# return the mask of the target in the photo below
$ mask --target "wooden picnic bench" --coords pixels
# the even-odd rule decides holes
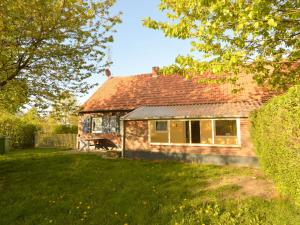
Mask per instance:
[[[94,142],[95,149],[113,150],[117,148],[117,145],[115,143],[108,139],[102,138],[104,139],[95,139]]]
[[[90,150],[90,146],[95,146],[95,149],[108,150],[114,150],[118,148],[118,147],[115,143],[108,139],[104,138],[91,138],[89,139],[80,139],[79,144],[79,151],[85,150],[89,151]]]

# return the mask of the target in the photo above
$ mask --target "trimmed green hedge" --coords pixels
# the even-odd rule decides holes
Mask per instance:
[[[0,117],[0,136],[6,136],[10,137],[11,144],[13,148],[26,148],[33,147],[34,145],[34,139],[35,133],[37,130],[37,126],[17,116],[8,114],[1,114]]]
[[[297,85],[289,90],[286,94],[274,98],[259,110],[252,114],[252,124],[251,135],[262,169],[273,178],[279,190],[284,194],[294,199],[297,204],[300,205],[300,85]]]

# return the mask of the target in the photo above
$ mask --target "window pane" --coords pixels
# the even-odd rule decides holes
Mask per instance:
[[[163,122],[167,123],[167,121],[150,121],[150,138],[152,143],[168,143],[168,123],[167,126],[167,130],[162,132],[163,131],[157,131],[157,123],[155,122],[159,122],[159,123]]]
[[[110,117],[108,115],[104,115],[102,119],[102,127],[103,133],[110,133]]]
[[[192,143],[201,143],[200,132],[200,121],[191,121],[191,137]]]
[[[167,132],[168,130],[168,125],[167,121],[156,121],[156,131],[159,132]]]
[[[96,117],[98,118],[93,118],[92,121],[92,129],[93,131],[102,132],[102,118],[100,117]]]
[[[237,125],[236,120],[216,120],[215,123],[215,144],[233,145],[237,144]]]
[[[119,118],[118,120],[117,116],[111,116],[110,121],[110,131],[113,133],[119,133]]]
[[[90,117],[86,118],[85,118],[83,122],[83,133],[91,133],[91,121],[92,121]],[[92,124],[93,126],[93,121]]]
[[[215,136],[215,144],[228,145],[236,145],[237,143],[237,137],[231,136]]]
[[[201,140],[201,144],[212,144],[212,121],[210,120],[201,120],[200,123],[200,128]]]
[[[216,131],[216,136],[237,136],[237,129],[236,120],[217,120],[215,121]]]
[[[189,122],[187,121],[171,121],[170,127],[171,143],[189,143]]]

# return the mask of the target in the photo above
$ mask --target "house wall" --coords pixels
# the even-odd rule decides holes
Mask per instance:
[[[240,121],[241,143],[241,147],[235,147],[213,146],[192,146],[164,145],[150,144],[148,138],[148,121],[125,121],[125,152],[130,152],[141,151],[146,152],[169,153],[195,154],[204,155],[218,155],[235,156],[252,157],[256,157],[254,152],[250,140],[249,128],[250,130],[250,121],[246,118],[241,118]]]
[[[88,117],[100,117],[106,115],[115,116],[123,116],[129,112],[98,112],[96,113],[88,113],[80,114],[79,118],[78,127],[78,137],[79,139],[83,139],[100,138],[105,138],[110,140],[116,144],[116,145],[121,146],[121,134],[119,133],[107,133],[109,134],[101,133],[84,133],[83,130],[83,121]]]

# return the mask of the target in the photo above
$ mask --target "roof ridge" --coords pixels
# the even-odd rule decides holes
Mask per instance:
[[[225,102],[206,102],[202,103],[188,104],[174,104],[158,105],[143,105],[139,107],[162,107],[167,106],[165,107],[174,106],[194,106],[205,105],[209,105],[226,104],[249,104],[254,105],[252,104],[262,103],[261,101],[257,101],[253,102],[249,101],[239,101],[229,102],[223,101]]]
[[[126,75],[120,75],[114,76],[113,74],[112,78],[128,78],[140,76],[142,77],[143,76],[152,76],[152,73],[139,73],[141,74]]]

